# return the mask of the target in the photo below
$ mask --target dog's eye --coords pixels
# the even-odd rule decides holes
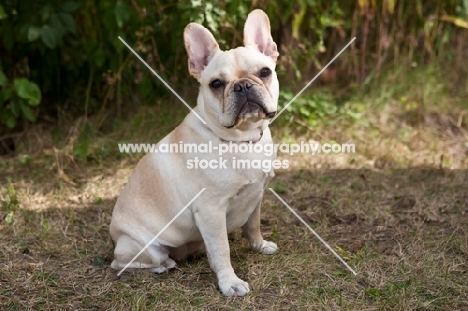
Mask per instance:
[[[268,68],[262,68],[260,71],[260,77],[264,78],[270,76],[271,74],[271,70]]]
[[[210,83],[210,85],[211,87],[216,89],[222,87],[223,85],[223,83],[218,79],[215,80]]]

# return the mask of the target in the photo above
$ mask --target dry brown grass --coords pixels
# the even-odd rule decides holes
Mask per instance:
[[[262,221],[264,234],[279,244],[281,252],[271,257],[252,253],[237,231],[231,238],[233,264],[239,276],[250,282],[253,291],[247,298],[224,298],[217,289],[215,278],[204,257],[179,263],[178,268],[165,275],[155,275],[145,271],[126,272],[120,278],[108,267],[112,257],[112,246],[108,237],[108,226],[114,200],[104,200],[100,203],[88,203],[86,207],[55,206],[41,213],[14,208],[14,222],[10,226],[2,222],[0,256],[2,261],[0,298],[5,309],[79,310],[84,309],[109,310],[187,308],[222,309],[283,309],[360,310],[380,309],[403,310],[465,310],[468,306],[467,292],[468,220],[468,198],[466,187],[467,171],[429,170],[397,170],[390,172],[363,170],[293,170],[280,174],[272,185],[291,206],[354,267],[358,274],[355,278],[305,229],[303,225],[270,194],[266,193]]]
[[[280,250],[274,257],[252,253],[238,231],[231,235],[231,253],[233,265],[239,276],[250,283],[253,290],[246,298],[226,298],[218,291],[215,276],[210,270],[205,256],[181,262],[175,270],[163,275],[155,275],[145,271],[126,271],[120,278],[109,268],[113,250],[108,234],[108,226],[115,199],[139,157],[110,158],[95,162],[66,161],[67,154],[38,156],[23,164],[19,157],[2,161],[0,171],[0,306],[1,310],[162,310],[166,309],[253,310],[468,310],[468,234],[467,149],[464,123],[456,130],[449,124],[457,118],[448,114],[440,114],[439,119],[450,120],[434,126],[430,114],[418,125],[412,124],[410,116],[400,117],[398,109],[384,108],[370,114],[362,121],[338,129],[334,127],[307,135],[304,139],[351,141],[356,143],[357,155],[281,156],[290,160],[291,168],[279,172],[271,185],[359,274],[355,277],[267,190],[265,196],[262,220],[264,235],[278,243]],[[286,135],[283,129],[275,128],[276,136]]]

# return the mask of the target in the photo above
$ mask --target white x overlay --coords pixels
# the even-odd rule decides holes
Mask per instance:
[[[271,188],[268,189],[288,208],[305,226],[323,243],[333,254],[334,255],[356,276],[357,274],[346,262],[346,261],[339,256],[328,243],[319,236],[316,232],[316,231],[311,228],[286,202]]]
[[[187,209],[190,204],[194,202],[196,198],[200,196],[202,192],[206,190],[206,188],[202,188],[202,189],[185,207],[180,210],[178,214],[174,216],[172,220],[168,223],[167,223],[165,227],[161,229],[161,231],[147,243],[143,249],[136,255],[133,258],[124,268],[117,273],[118,277],[122,273],[141,255],[145,249],[149,247],[174,221]]]
[[[269,123],[270,124],[300,96],[304,91],[307,88],[342,54],[356,39],[355,36],[336,56],[321,69],[319,73],[302,88],[276,115]],[[272,188],[268,189],[294,214],[338,259],[355,275],[358,275],[329,245],[281,198]],[[190,110],[205,124],[207,124],[185,101],[182,97],[173,90],[143,59],[119,36],[119,40],[149,69],[184,105]],[[126,270],[145,250],[150,245],[173,223],[187,208],[207,188],[203,188],[175,217],[151,240],[146,245],[122,270],[117,273],[118,276]]]

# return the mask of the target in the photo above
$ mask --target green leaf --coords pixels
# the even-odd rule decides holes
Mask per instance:
[[[75,145],[73,151],[73,156],[77,159],[82,160],[86,160],[88,156],[89,150],[89,141],[85,140],[84,140]]]
[[[18,117],[20,114],[20,107],[22,103],[23,100],[16,97],[16,98],[11,101],[10,104],[10,108],[11,112],[15,118],[19,118]]]
[[[5,19],[9,16],[6,14],[2,5],[0,5],[0,20]]]
[[[13,115],[9,114],[5,116],[5,125],[9,128],[14,128],[15,124],[16,126],[16,121]]]
[[[333,271],[332,270],[332,274],[335,276],[341,276],[346,275],[346,272],[342,270],[338,269]]]
[[[304,19],[305,14],[307,10],[307,4],[303,1],[299,1],[299,6],[300,8],[298,13],[297,14],[293,14],[292,29],[292,34],[293,38],[298,39],[299,37],[299,30],[302,23]]]
[[[24,165],[30,163],[31,161],[31,156],[29,155],[20,155],[19,158],[20,163]]]
[[[21,110],[24,117],[28,120],[35,123],[36,119],[32,111],[29,106],[25,103],[24,102],[20,104]]]
[[[49,223],[47,219],[46,219],[42,221],[42,228],[44,232],[48,232],[50,231],[50,227]]]
[[[300,113],[305,116],[309,116],[310,114],[310,112],[304,107],[300,107],[299,110]]]
[[[32,106],[36,106],[40,103],[41,99],[41,92],[39,86],[25,78],[18,78],[14,80],[14,88],[16,92],[19,97],[27,100],[29,105]]]
[[[377,297],[381,295],[381,291],[379,289],[375,288],[369,288],[364,291],[369,295],[376,297]]]
[[[271,186],[272,189],[279,194],[285,193],[287,190],[287,185],[285,183],[279,182]]]
[[[42,32],[41,28],[37,27],[29,27],[28,32],[28,41],[30,42],[35,41],[40,37]]]
[[[65,29],[72,33],[75,33],[76,31],[75,22],[73,18],[70,14],[66,13],[59,13],[59,17]]]
[[[120,52],[125,49],[125,45],[123,45],[121,41],[117,38],[111,40],[112,44],[112,45],[117,52]]]
[[[62,22],[59,16],[59,14],[55,14],[55,13],[51,15],[48,26],[61,36],[66,32],[66,30],[65,26]]]
[[[60,10],[67,13],[71,13],[79,9],[80,5],[80,4],[74,1],[66,1],[60,6]]]
[[[41,18],[42,16],[42,21],[45,22],[48,20],[53,10],[51,6],[47,4],[46,5],[42,7]]]
[[[102,67],[104,63],[106,58],[105,54],[102,49],[97,49],[93,54],[93,58],[96,65],[100,68]]]
[[[9,100],[10,100],[12,93],[11,89],[7,88],[9,89],[4,89],[0,90],[0,104],[1,104]]]
[[[127,3],[122,2],[118,2],[115,7],[114,12],[118,27],[121,28],[122,28],[124,24],[130,17],[130,10],[126,4]]]
[[[67,30],[65,26],[61,20],[59,16],[59,14],[52,14],[49,20],[49,24],[48,25],[52,31],[53,35],[55,36],[55,40],[58,42],[63,36],[67,31]]]
[[[105,262],[105,260],[102,256],[98,256],[96,257],[95,257],[93,261],[93,265],[98,267],[102,266]]]
[[[14,211],[11,211],[7,213],[4,219],[5,221],[8,225],[12,225],[14,221]]]
[[[3,86],[7,85],[8,81],[8,79],[4,73],[2,73],[4,72],[0,70],[0,86]]]
[[[42,35],[41,37],[44,44],[51,49],[53,49],[55,48],[57,43],[57,39],[56,34],[53,28],[52,28],[47,25],[44,25],[42,29]]]

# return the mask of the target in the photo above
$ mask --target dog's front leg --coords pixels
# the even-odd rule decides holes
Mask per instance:
[[[194,212],[196,224],[203,238],[207,252],[208,257],[211,268],[216,274],[218,279],[218,284],[223,294],[227,296],[245,296],[250,290],[248,284],[236,276],[232,267],[230,259],[230,250],[228,241],[226,221],[226,211],[221,207],[215,206],[211,207],[206,206]]]
[[[278,248],[275,242],[268,241],[264,240],[261,233],[260,226],[260,222],[261,198],[252,214],[251,214],[246,223],[242,228],[243,232],[243,236],[248,239],[250,244],[251,248],[260,253],[270,255],[275,253]]]

